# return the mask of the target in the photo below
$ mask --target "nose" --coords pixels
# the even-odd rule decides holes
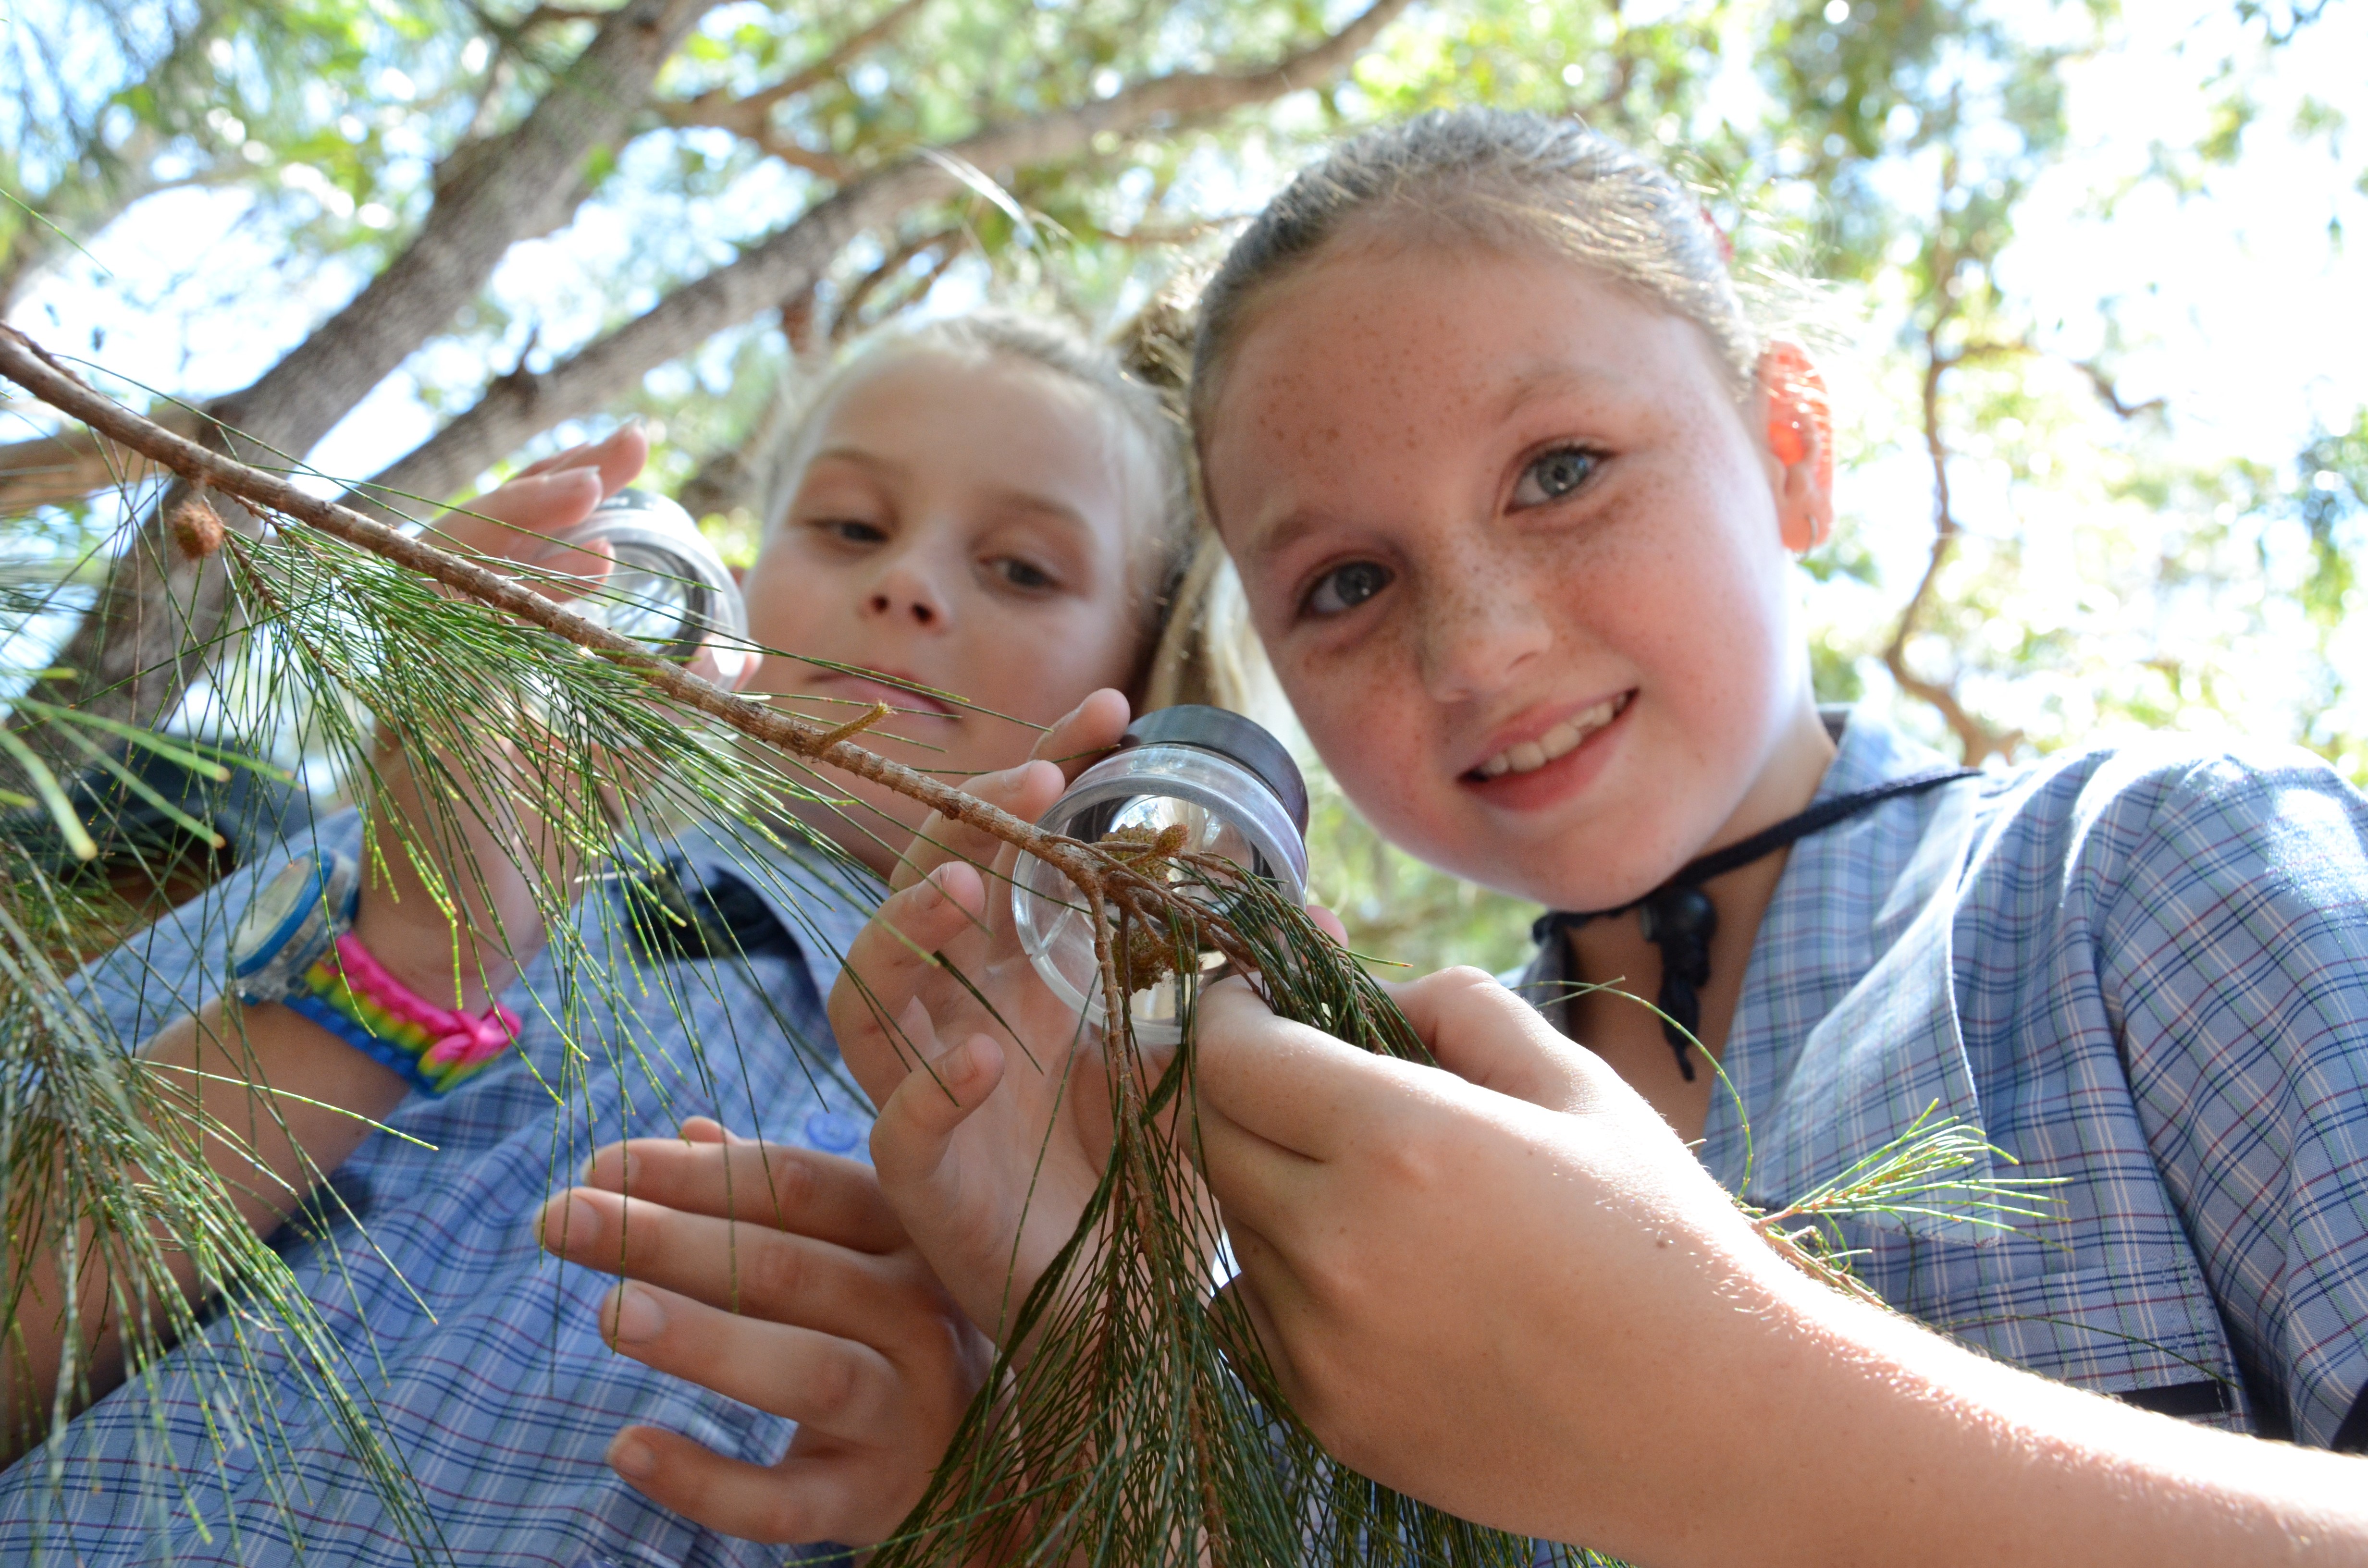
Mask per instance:
[[[1454,703],[1489,696],[1512,680],[1529,660],[1548,651],[1553,631],[1529,586],[1516,575],[1484,568],[1451,566],[1428,573],[1421,595],[1417,655],[1419,674],[1427,691],[1437,702]]]
[[[869,619],[925,630],[941,630],[950,620],[951,605],[935,576],[914,552],[902,551],[888,561],[864,591],[863,609]]]

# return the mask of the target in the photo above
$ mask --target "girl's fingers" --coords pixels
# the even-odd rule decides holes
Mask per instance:
[[[626,426],[602,441],[575,448],[529,466],[502,484],[444,517],[436,527],[450,541],[497,557],[596,582],[609,570],[609,556],[549,536],[563,534],[582,522],[603,498],[625,485],[642,469],[649,449],[645,434],[637,426]]]
[[[598,1305],[601,1335],[619,1352],[656,1369],[830,1436],[876,1446],[894,1439],[897,1375],[887,1357],[867,1344],[802,1326],[723,1311],[682,1294],[640,1283],[624,1283],[610,1291]]]
[[[928,881],[890,896],[850,944],[825,1010],[843,1059],[876,1104],[893,1093],[917,1060],[913,1051],[934,1053],[937,1045],[926,1009],[915,1006],[923,984],[940,971],[936,950],[978,924],[988,894],[975,869],[958,863],[938,869]]]
[[[882,1197],[871,1170],[859,1162],[810,1150],[736,1138],[710,1119],[686,1123],[679,1138],[647,1138],[609,1145],[595,1153],[583,1170],[581,1185],[641,1199],[680,1212],[744,1221],[871,1254],[888,1253],[905,1244],[904,1230]]]
[[[1415,982],[1385,986],[1440,1065],[1469,1083],[1556,1111],[1577,1111],[1588,1104],[1589,1054],[1552,1028],[1539,1013],[1484,971],[1469,967],[1440,971]]]
[[[883,1189],[902,1193],[944,1179],[955,1130],[990,1096],[1003,1077],[1004,1056],[995,1041],[984,1034],[973,1034],[943,1051],[922,1069],[914,1070],[882,1107],[871,1137],[874,1165]]]
[[[1132,716],[1128,700],[1121,692],[1107,687],[1089,694],[1078,707],[1050,727],[1030,753],[1033,758],[1050,761],[1060,767],[1065,779],[1072,779],[1108,753],[1121,739]]]
[[[622,426],[601,440],[581,444],[522,468],[513,479],[531,477],[564,469],[590,467],[600,471],[604,495],[628,484],[645,466],[649,447],[647,433],[637,422]]]
[[[1202,1178],[1224,1211],[1229,1233],[1238,1234],[1241,1226],[1271,1236],[1289,1236],[1306,1221],[1325,1168],[1317,1162],[1282,1147],[1242,1127],[1211,1104],[1204,1093],[1198,1108],[1198,1152]]]
[[[1230,979],[1208,989],[1199,1005],[1195,1074],[1201,1106],[1283,1151],[1319,1162],[1336,1160],[1356,1141],[1372,1139],[1398,1119],[1413,1077],[1427,1069],[1368,1053],[1314,1029],[1277,1017],[1244,982]]]
[[[634,1488],[664,1506],[728,1536],[771,1544],[794,1544],[843,1540],[864,1532],[848,1527],[865,1514],[861,1493],[870,1489],[867,1477],[847,1460],[792,1458],[770,1468],[723,1457],[680,1435],[647,1426],[628,1426],[612,1440],[608,1456],[611,1467]]]
[[[866,1254],[770,1229],[677,1211],[593,1188],[576,1187],[548,1200],[538,1216],[538,1239],[545,1249],[572,1263],[649,1283],[720,1308],[865,1341],[882,1330],[879,1302],[904,1287],[903,1271]]]
[[[900,891],[922,880],[941,866],[958,862],[977,866],[995,866],[1007,848],[1003,841],[986,830],[933,812],[924,823],[892,879],[892,887]],[[964,792],[1031,824],[1049,810],[1066,784],[1058,768],[1043,761],[1030,761],[1011,768],[979,775],[963,785]]]
[[[1295,1393],[1298,1387],[1288,1338],[1281,1331],[1285,1314],[1295,1320],[1304,1315],[1304,1290],[1284,1254],[1252,1228],[1228,1221],[1228,1240],[1242,1272],[1224,1288],[1224,1294],[1240,1303],[1278,1375],[1283,1379],[1286,1391]]]
[[[966,792],[1032,824],[1048,810],[1071,780],[1115,744],[1122,735],[1130,715],[1125,697],[1115,690],[1104,689],[1093,693],[1039,738],[1029,763],[976,777],[963,786]],[[926,876],[937,867],[957,859],[995,867],[1008,850],[1003,841],[982,829],[934,813],[925,822],[891,882],[898,890]]]
[[[602,498],[598,470],[587,466],[513,479],[443,515],[432,528],[441,543],[500,560],[591,576],[606,569],[609,561],[602,552],[558,544],[551,536],[565,532],[583,521]]]

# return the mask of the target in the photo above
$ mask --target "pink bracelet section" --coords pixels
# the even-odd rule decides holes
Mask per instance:
[[[408,1027],[400,1032],[424,1038],[423,1066],[439,1070],[437,1076],[450,1080],[501,1054],[516,1040],[522,1023],[515,1013],[495,1001],[483,1017],[432,1006],[393,977],[350,932],[336,938],[336,962],[351,993],[384,1014],[388,1021]]]

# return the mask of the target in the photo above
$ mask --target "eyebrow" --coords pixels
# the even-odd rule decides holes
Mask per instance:
[[[828,460],[848,461],[879,472],[900,475],[907,472],[907,465],[882,456],[857,446],[837,444],[815,449],[806,460],[808,466]]]
[[[1261,535],[1245,564],[1243,574],[1247,580],[1253,571],[1284,552],[1302,537],[1316,528],[1324,520],[1320,515],[1305,508],[1296,508],[1285,515],[1280,522]]]
[[[1577,367],[1564,363],[1540,361],[1516,369],[1505,396],[1497,403],[1493,411],[1498,418],[1508,418],[1533,401],[1569,392],[1599,393],[1619,392],[1631,386],[1631,379],[1616,370]]]
[[[1042,516],[1077,532],[1091,533],[1091,526],[1082,513],[1067,503],[1050,496],[1025,490],[997,486],[985,493],[997,507]]]
[[[1508,391],[1488,408],[1492,420],[1508,420],[1531,403],[1568,392],[1600,392],[1616,391],[1630,385],[1630,379],[1614,370],[1583,368],[1540,360],[1516,369]],[[1326,519],[1320,513],[1299,507],[1284,515],[1281,520],[1264,533],[1251,551],[1247,565],[1258,566],[1285,551],[1304,536],[1318,528]]]

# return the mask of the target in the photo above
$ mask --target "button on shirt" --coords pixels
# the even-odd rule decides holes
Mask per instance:
[[[2212,754],[2156,744],[2065,756],[1887,802],[1794,846],[1759,927],[1722,1062],[1735,1092],[1714,1094],[1701,1157],[1727,1187],[1769,1208],[1811,1191],[1934,1110],[1969,1124],[2011,1157],[1970,1174],[2054,1181],[2047,1219],[2017,1221],[2011,1233],[1920,1214],[1843,1223],[1860,1274],[1895,1306],[2013,1363],[2161,1411],[2319,1445],[2368,1449],[2368,803],[2319,760],[2292,750]],[[1817,799],[1855,791],[1932,766],[1934,756],[1863,717],[1850,720]],[[1529,983],[1565,981],[1566,949],[1556,944],[1526,971]]]
[[[858,875],[703,830],[683,835],[675,851],[700,880],[734,879],[761,896],[792,939],[750,958],[680,960],[648,957],[612,884],[588,893],[570,930],[532,962],[503,998],[525,1020],[518,1051],[441,1100],[413,1096],[334,1175],[334,1196],[274,1240],[351,1362],[347,1378],[388,1446],[406,1462],[451,1561],[466,1564],[728,1568],[780,1562],[783,1550],[732,1540],[690,1524],[631,1490],[603,1462],[606,1444],[634,1421],[679,1431],[729,1456],[768,1464],[784,1452],[793,1426],[616,1355],[598,1338],[595,1306],[614,1279],[549,1257],[534,1244],[529,1219],[598,1146],[623,1136],[669,1132],[689,1115],[712,1115],[737,1132],[860,1156],[871,1117],[833,1051],[822,1006],[843,951],[880,892]],[[315,1562],[394,1566],[416,1562],[328,1410],[300,1384],[271,1326],[225,1312],[163,1363],[151,1384],[120,1388],[0,1477],[0,1540],[10,1561],[90,1564]],[[289,857],[268,857],[102,960],[89,975],[94,999],[129,1043],[221,989],[227,934],[256,887]],[[228,1412],[241,1342],[277,1401]],[[354,852],[359,822],[351,813],[322,824],[319,843]]]

